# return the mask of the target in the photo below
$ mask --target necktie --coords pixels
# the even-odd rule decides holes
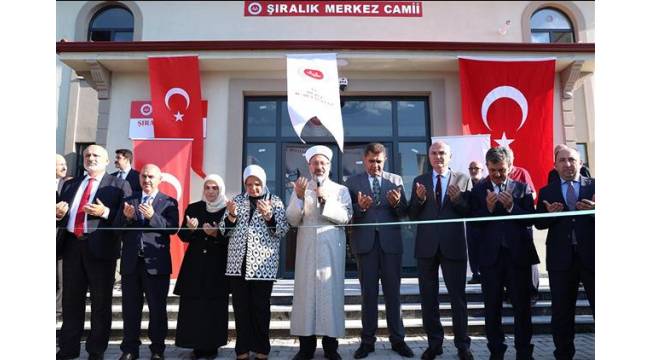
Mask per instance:
[[[119,178],[124,180],[125,178],[125,172],[121,170],[120,169],[118,176],[119,174]]]
[[[147,204],[151,198],[151,196],[147,195],[143,197],[142,204]],[[141,211],[137,211],[138,217],[140,221],[144,222],[144,218],[142,214],[142,213],[139,212]]]
[[[372,188],[373,199],[375,204],[376,205],[380,205],[380,187],[379,182],[377,176],[373,177]]]
[[[575,190],[575,189],[572,184],[572,181],[567,181],[568,188],[567,186],[566,200],[569,210],[574,211],[576,208],[577,196]]]
[[[441,175],[438,174],[435,188],[435,195],[437,208],[439,209],[441,208],[442,198],[441,200],[442,195],[441,188]]]
[[[82,236],[84,231],[85,213],[83,209],[88,202],[90,197],[93,182],[95,179],[91,177],[89,179],[85,189],[82,195],[75,217],[74,228],[74,232],[75,236],[80,237]]]

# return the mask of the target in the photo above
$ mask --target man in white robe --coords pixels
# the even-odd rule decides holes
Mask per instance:
[[[293,226],[301,226],[298,230],[296,256],[294,296],[291,317],[291,335],[299,336],[300,350],[293,359],[300,360],[313,358],[316,345],[316,336],[323,336],[322,341],[326,359],[342,359],[337,351],[338,345],[337,338],[345,336],[344,289],[346,245],[345,228],[337,225],[347,224],[352,216],[352,206],[348,188],[329,180],[329,176],[332,151],[327,147],[319,145],[309,148],[305,154],[312,180],[301,178],[297,180],[287,210],[288,221]]]

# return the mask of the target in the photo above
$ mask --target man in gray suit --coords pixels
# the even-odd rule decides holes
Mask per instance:
[[[415,249],[417,260],[418,277],[422,307],[423,325],[428,337],[428,347],[422,355],[422,359],[434,359],[437,355],[441,355],[444,332],[441,324],[438,299],[439,287],[438,273],[441,268],[451,303],[454,341],[460,359],[474,359],[470,349],[470,339],[467,335],[467,307],[465,291],[467,264],[467,252],[463,222],[423,224],[417,226]],[[438,140],[430,146],[428,155],[433,172],[420,175],[414,179],[411,195],[409,213],[411,220],[417,221],[461,218],[467,216],[471,210],[470,203],[471,179],[465,174],[455,172],[448,167],[451,157],[451,150],[449,145]]]
[[[392,350],[405,357],[413,357],[413,352],[404,341],[405,332],[401,317],[400,290],[401,261],[403,249],[400,226],[392,225],[390,226],[359,226],[351,228],[351,249],[357,260],[358,272],[362,296],[362,327],[361,344],[354,354],[354,358],[358,359],[367,357],[369,353],[374,351],[375,335],[377,328],[378,304],[378,282],[380,278],[384,295],[391,346]],[[366,145],[363,162],[366,172],[350,177],[345,184],[349,190],[353,205],[353,222],[357,224],[396,222],[407,213],[407,205],[402,178],[398,175],[382,171],[387,156],[384,146],[378,142]]]

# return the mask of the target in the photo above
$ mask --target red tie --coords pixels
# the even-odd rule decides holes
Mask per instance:
[[[77,211],[75,218],[74,229],[74,233],[77,237],[81,237],[83,235],[84,227],[85,213],[83,210],[84,206],[88,203],[90,196],[92,188],[92,183],[95,179],[91,177],[89,179],[83,194],[82,195]]]

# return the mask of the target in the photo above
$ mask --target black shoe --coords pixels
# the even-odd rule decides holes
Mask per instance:
[[[149,359],[154,360],[164,360],[164,354],[160,353],[152,353],[151,358]]]
[[[480,275],[473,275],[471,279],[466,283],[470,284],[480,284],[481,282]]]
[[[357,359],[366,358],[369,354],[370,353],[375,351],[375,349],[374,344],[370,344],[362,343],[361,344],[354,354],[354,358]]]
[[[68,360],[75,359],[79,357],[79,355],[66,355],[62,354],[60,351],[56,353],[56,360]]]
[[[403,341],[401,341],[401,342],[393,344],[391,344],[391,349],[396,352],[403,357],[411,358],[415,356],[413,352],[407,344]]]
[[[504,353],[498,353],[492,354],[491,352],[489,359],[490,360],[504,360]]]
[[[119,360],[133,360],[138,359],[138,356],[134,354],[130,353],[124,353],[120,356]]]
[[[104,354],[102,353],[93,353],[88,355],[88,360],[103,360],[104,358]]]
[[[467,349],[463,350],[459,350],[458,353],[458,358],[461,360],[472,360],[474,359],[473,355],[471,351]]]
[[[213,359],[217,357],[218,355],[218,347],[217,349],[209,350],[205,350],[195,349],[191,352],[190,357],[192,359],[201,359],[199,358]]]
[[[330,352],[325,352],[325,354],[324,355],[326,359],[333,360],[342,360],[341,356],[340,355],[337,351],[328,351]]]
[[[309,355],[303,353],[299,351],[292,359],[293,360],[309,360],[313,358],[313,354]]]
[[[430,360],[434,360],[437,355],[441,355],[443,353],[442,348],[443,347],[438,347],[434,349],[432,349],[428,347],[421,356],[421,359]]]

